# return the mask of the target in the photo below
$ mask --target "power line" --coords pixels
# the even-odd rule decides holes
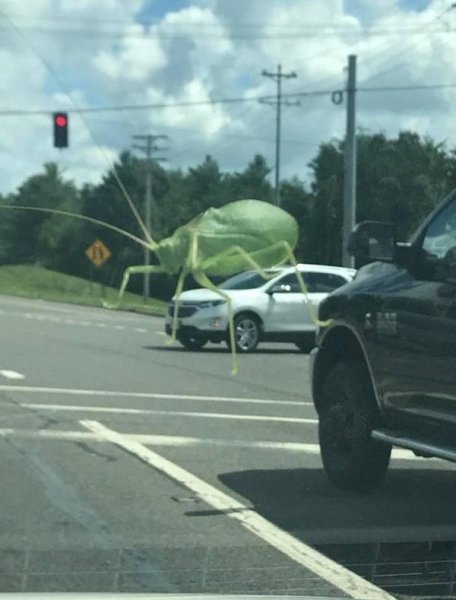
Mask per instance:
[[[383,67],[383,71],[377,72],[363,80],[363,83],[376,79],[381,76],[390,72],[400,66],[405,61],[393,62],[392,66],[387,66],[391,61],[401,57],[405,54],[410,53],[422,40],[416,40],[410,45],[408,40],[405,47],[399,53],[391,54],[379,63],[376,68]],[[415,34],[415,36],[420,33],[427,33],[426,27],[438,21],[442,22],[442,18],[455,9],[455,4],[452,3],[440,12],[431,20],[426,22],[419,28]],[[447,31],[449,32],[454,31],[445,26],[444,32]],[[393,49],[400,47],[401,43],[393,45]],[[363,60],[363,64],[366,65],[366,60]],[[369,62],[369,58],[367,58],[367,62]]]
[[[368,29],[361,27],[342,28],[334,24],[323,26],[320,30],[314,26],[301,26],[267,25],[266,31],[258,32],[260,25],[252,26],[250,31],[243,25],[244,32],[232,28],[228,31],[220,32],[221,26],[217,24],[197,23],[167,26],[168,30],[160,29],[155,30],[147,29],[148,24],[132,20],[126,24],[143,27],[143,30],[136,31],[121,29],[100,29],[74,26],[74,21],[68,22],[72,27],[60,27],[32,26],[22,25],[20,29],[40,34],[68,34],[92,38],[97,37],[148,38],[168,38],[192,35],[196,34],[199,39],[218,39],[225,37],[232,39],[301,39],[304,34],[308,38],[320,38],[354,36],[370,37],[377,36],[394,36],[408,34],[422,34],[451,33],[456,30],[447,26],[441,26],[430,29],[426,26],[434,24],[435,18],[429,24],[419,27],[373,28]],[[279,27],[283,30],[273,31],[267,31]],[[95,23],[105,23],[101,20],[94,21],[88,21]],[[7,30],[0,27],[0,31]]]
[[[82,114],[130,111],[140,111],[144,110],[199,106],[204,106],[224,104],[234,104],[263,101],[268,102],[274,102],[278,96],[258,96],[231,98],[224,98],[209,100],[202,100],[148,104],[102,106],[96,107],[65,108],[65,111],[72,114]],[[411,91],[440,89],[449,88],[456,88],[456,83],[437,83],[435,84],[418,84],[391,86],[357,87],[357,92]],[[34,116],[51,115],[56,109],[0,109],[0,117],[15,116]],[[308,98],[322,96],[329,96],[334,92],[334,88],[330,89],[298,92],[292,93],[282,93],[281,99],[302,98]]]

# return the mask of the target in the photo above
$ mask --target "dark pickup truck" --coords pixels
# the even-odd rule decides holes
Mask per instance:
[[[313,400],[319,416],[319,439],[322,459],[327,476],[337,487],[355,490],[366,490],[380,483],[384,477],[389,463],[392,446],[407,448],[420,456],[441,458],[456,462],[456,189],[442,203],[419,228],[409,243],[396,243],[394,236],[394,228],[391,224],[368,221],[359,224],[352,233],[348,248],[360,268],[354,280],[335,291],[320,304],[319,315],[320,320],[330,320],[330,324],[319,331],[316,348],[311,353]]]

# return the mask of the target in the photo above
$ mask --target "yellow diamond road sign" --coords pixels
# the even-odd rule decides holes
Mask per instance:
[[[110,251],[101,240],[96,240],[93,244],[86,249],[85,253],[87,257],[91,260],[94,265],[100,266],[109,259],[111,255]]]

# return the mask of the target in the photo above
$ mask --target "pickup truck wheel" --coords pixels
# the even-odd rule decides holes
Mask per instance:
[[[179,341],[185,349],[190,350],[199,350],[204,347],[204,346],[208,341],[207,337],[195,335],[181,334],[178,338]]]
[[[361,491],[371,489],[383,481],[390,459],[391,445],[380,443],[371,438],[371,430],[382,424],[382,418],[376,403],[367,369],[361,361],[345,361],[336,364],[329,372],[324,382],[319,413],[319,438],[322,460],[327,476],[333,484],[342,489]]]

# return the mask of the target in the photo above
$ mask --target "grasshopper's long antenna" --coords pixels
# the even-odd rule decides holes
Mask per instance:
[[[151,244],[155,243],[135,206],[122,181],[117,171],[113,162],[103,149],[99,143],[82,112],[73,100],[66,88],[62,80],[52,66],[29,40],[18,26],[6,15],[4,11],[0,10],[0,15],[23,40],[42,62],[46,68],[52,75],[82,120],[93,139],[98,149],[107,163],[119,187],[131,209],[145,237],[146,241]]]
[[[148,243],[127,231],[113,225],[94,218],[61,210],[41,207],[32,207],[20,205],[8,205],[0,204],[0,209],[22,210],[40,212],[51,213],[76,218],[96,224],[112,230],[132,240],[150,250],[158,245],[152,240]]]

